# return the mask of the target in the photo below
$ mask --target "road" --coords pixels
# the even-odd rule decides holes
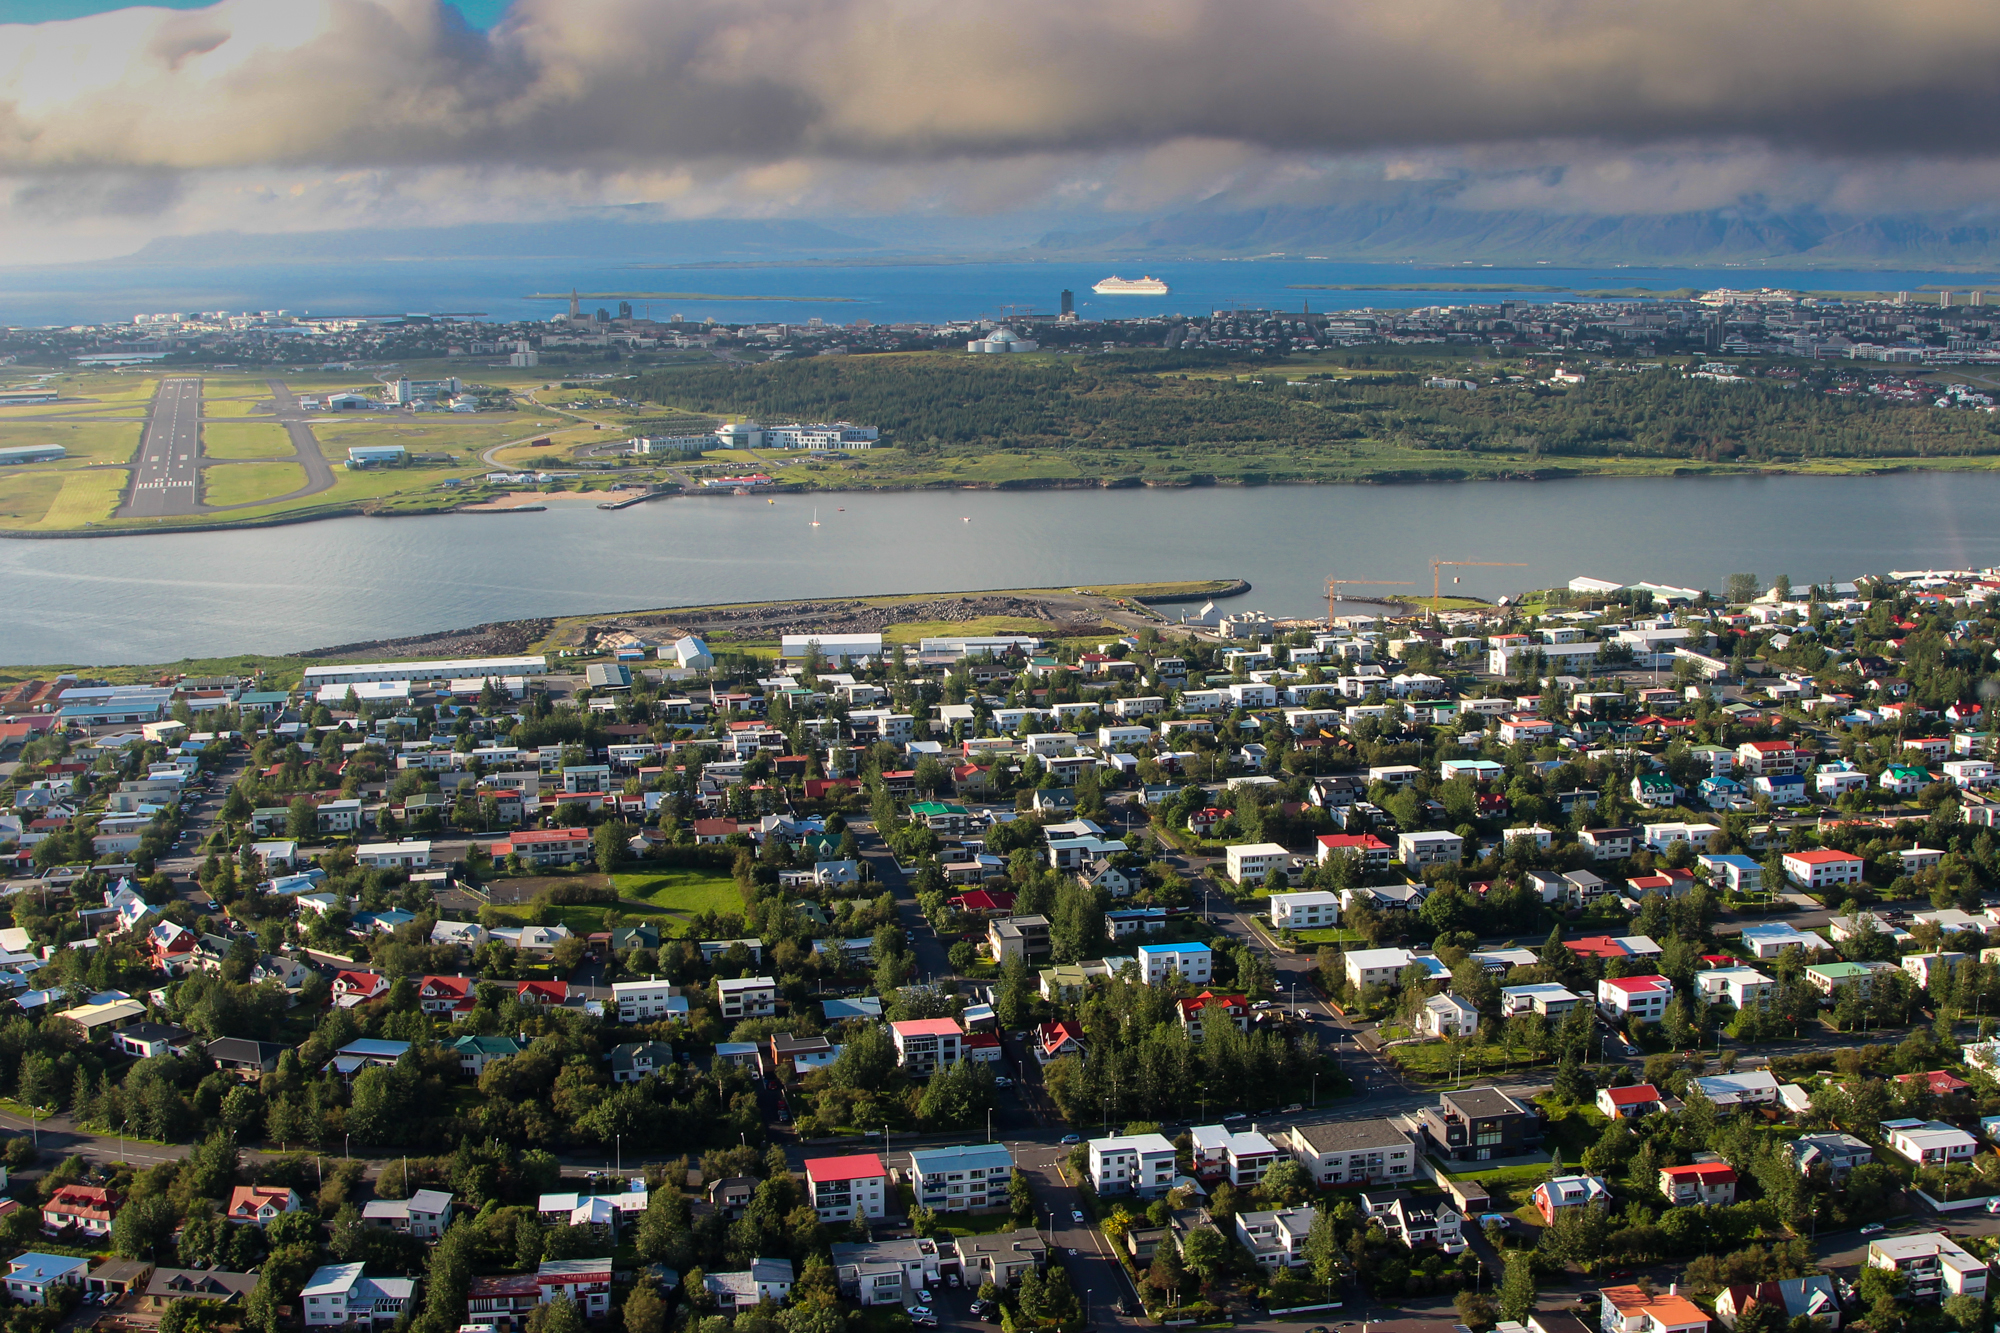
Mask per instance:
[[[140,449],[135,461],[126,501],[117,513],[119,517],[186,517],[204,512],[199,500],[200,470],[201,379],[178,377],[162,379],[150,407]]]

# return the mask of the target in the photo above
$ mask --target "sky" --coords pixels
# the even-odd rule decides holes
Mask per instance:
[[[1340,204],[1409,182],[1449,182],[1456,206],[1580,214],[1809,207],[1856,215],[1919,211],[1985,217],[2000,190],[2000,7],[1983,0],[1683,0],[1672,7],[1604,0],[1020,0],[992,7],[951,0],[237,0],[116,9],[88,0],[0,0],[0,261],[47,262],[129,252],[152,237],[224,230],[267,232],[561,219],[614,208],[660,217],[982,217],[1040,210],[1124,220],[1190,207]]]

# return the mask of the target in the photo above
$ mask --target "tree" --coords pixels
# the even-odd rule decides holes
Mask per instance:
[[[650,1282],[641,1281],[633,1290],[623,1307],[625,1333],[665,1333],[667,1308]]]
[[[1157,1293],[1161,1299],[1169,1305],[1178,1304],[1185,1276],[1184,1269],[1171,1243],[1162,1243],[1158,1247],[1145,1279],[1145,1285]]]
[[[1740,1312],[1735,1333],[1785,1333],[1789,1322],[1781,1305],[1762,1301],[1753,1301]]]
[[[288,836],[295,841],[310,840],[317,832],[317,817],[314,805],[308,798],[301,796],[294,799],[289,806],[287,821]]]
[[[629,854],[630,830],[621,822],[613,820],[599,825],[593,833],[592,837],[595,860],[599,871],[607,876],[613,874],[623,865]]]
[[[1008,1185],[1008,1197],[1010,1212],[1017,1229],[1032,1225],[1037,1213],[1037,1206],[1028,1177],[1019,1168],[1012,1170]]]
[[[1595,1088],[1590,1076],[1584,1071],[1574,1055],[1566,1055],[1559,1065],[1553,1081],[1552,1092],[1559,1100],[1575,1105],[1587,1105],[1595,1099]]]
[[[1228,1244],[1220,1232],[1210,1226],[1198,1226],[1191,1230],[1183,1240],[1183,1257],[1186,1268],[1196,1276],[1205,1287],[1218,1279],[1227,1263]]]
[[[1330,1289],[1340,1276],[1345,1257],[1332,1216],[1321,1209],[1314,1218],[1306,1239],[1304,1249],[1315,1280]]]
[[[1525,1321],[1535,1308],[1536,1288],[1531,1251],[1514,1250],[1507,1253],[1504,1271],[1499,1290],[1499,1310],[1502,1320]]]
[[[526,1325],[527,1333],[586,1333],[585,1326],[574,1302],[567,1294],[557,1296],[555,1300],[537,1306],[529,1316]]]
[[[1276,1163],[1268,1170],[1260,1183],[1260,1187],[1267,1200],[1289,1207],[1304,1199],[1311,1190],[1312,1181],[1304,1167],[1295,1160],[1285,1159]]]
[[[119,1211],[113,1223],[113,1245],[119,1254],[128,1258],[153,1257],[156,1248],[170,1238],[179,1220],[173,1204],[164,1195],[154,1195],[129,1201]]]

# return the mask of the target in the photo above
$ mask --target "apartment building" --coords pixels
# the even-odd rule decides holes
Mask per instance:
[[[890,1024],[892,1038],[898,1053],[898,1062],[915,1076],[926,1077],[957,1063],[963,1058],[965,1036],[956,1018],[938,1018],[900,1021]]]
[[[1175,1150],[1171,1141],[1157,1133],[1091,1139],[1088,1144],[1088,1169],[1092,1185],[1098,1194],[1136,1193],[1142,1197],[1158,1197],[1171,1187],[1176,1174]]]
[[[884,1215],[884,1202],[887,1196],[888,1174],[879,1156],[871,1153],[807,1159],[804,1165],[810,1196],[823,1223],[845,1222],[854,1218],[877,1219]]]
[[[1901,1273],[1905,1279],[1904,1295],[1911,1300],[1940,1300],[1949,1295],[1966,1295],[1983,1298],[1987,1290],[1987,1264],[1958,1245],[1949,1234],[1941,1231],[1897,1236],[1878,1236],[1868,1247],[1866,1262],[1869,1267]]]
[[[773,977],[748,977],[735,979],[718,979],[716,984],[721,1018],[730,1021],[774,1015],[777,995],[777,983]]]
[[[912,1151],[910,1181],[916,1201],[935,1212],[956,1212],[1006,1206],[1013,1164],[1011,1153],[1003,1144],[989,1143]]]
[[[1157,985],[1175,976],[1193,985],[1206,985],[1212,977],[1212,953],[1208,945],[1197,943],[1175,943],[1171,944],[1143,945],[1138,949],[1139,979],[1146,985]]]
[[[1415,1179],[1416,1148],[1410,1134],[1388,1119],[1374,1119],[1294,1126],[1276,1132],[1273,1138],[1293,1156],[1319,1185],[1400,1183]]]

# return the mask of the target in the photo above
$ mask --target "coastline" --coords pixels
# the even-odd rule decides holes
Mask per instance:
[[[1268,487],[1392,487],[1463,483],[1528,483],[1607,479],[1654,480],[1760,478],[1787,476],[1865,479],[1917,472],[2000,472],[2000,455],[1960,456],[1924,459],[1880,460],[1856,459],[1838,466],[1719,465],[1660,460],[1672,466],[1634,470],[1557,466],[1497,468],[1487,473],[1449,467],[1430,469],[1387,469],[1337,480],[1269,474],[1014,478],[995,481],[963,480],[913,481],[904,484],[784,486],[758,494],[796,498],[822,495],[976,491],[1004,492],[1116,490],[1258,489]],[[0,528],[0,539],[67,540],[257,529],[355,517],[418,518],[540,511],[551,501],[562,504],[590,502],[610,513],[635,506],[602,502],[624,498],[619,492],[540,492],[533,508],[504,507],[487,500],[457,500],[434,508],[378,507],[352,502],[255,517],[161,521],[149,526],[83,528],[39,531]],[[646,492],[642,499],[743,499],[720,491]]]

